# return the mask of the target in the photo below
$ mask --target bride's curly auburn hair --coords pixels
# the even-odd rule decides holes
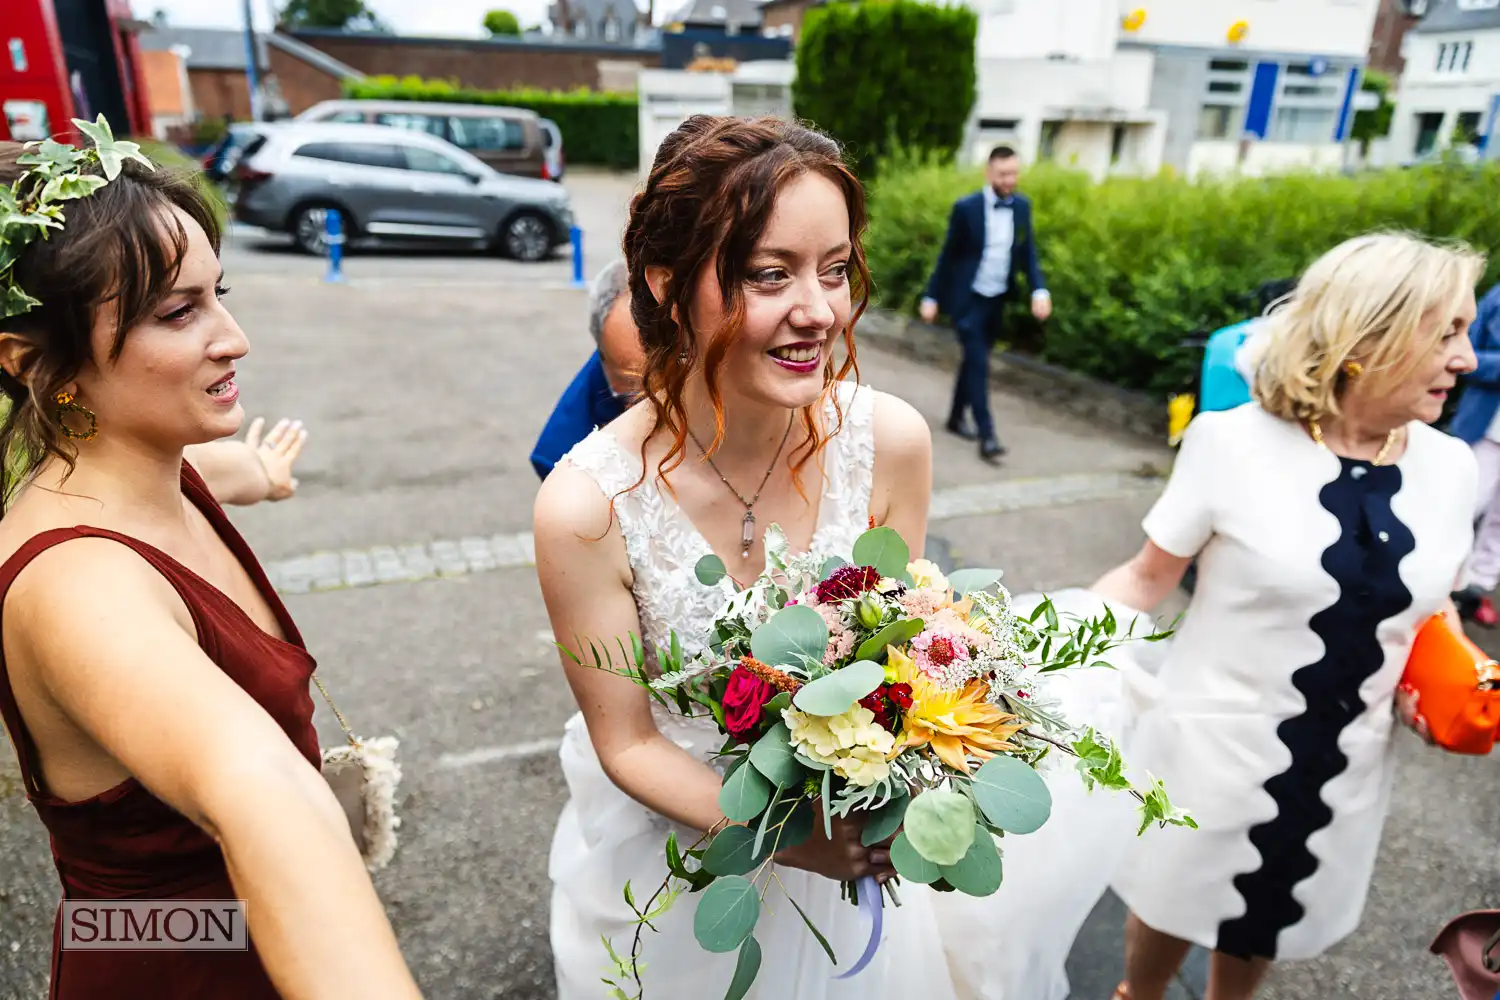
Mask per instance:
[[[839,364],[830,356],[823,373],[824,390],[818,404],[804,408],[801,415],[807,437],[791,456],[794,478],[843,422],[834,386],[851,372],[858,376],[852,332],[869,301],[871,281],[862,241],[867,222],[864,192],[832,138],[806,126],[770,117],[752,119],[700,115],[690,118],[662,142],[643,190],[633,198],[624,239],[632,312],[645,352],[642,393],[656,414],[648,442],[664,429],[671,442],[656,471],[663,478],[685,460],[688,432],[683,390],[699,364],[715,415],[715,435],[707,450],[711,454],[722,441],[724,422],[721,382],[727,354],[745,324],[744,292],[749,260],[771,217],[778,193],[793,179],[813,171],[832,181],[844,195],[849,215],[851,317],[842,334],[847,357]],[[714,266],[727,319],[700,354],[692,321],[692,302],[702,270]],[[664,267],[670,275],[659,302],[645,278],[650,267]],[[823,432],[816,411],[831,397],[839,417],[833,431]]]

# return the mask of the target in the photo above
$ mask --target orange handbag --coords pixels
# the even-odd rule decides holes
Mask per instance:
[[[1452,752],[1481,755],[1491,752],[1500,729],[1500,666],[1451,623],[1446,615],[1439,613],[1428,620],[1417,632],[1400,686],[1406,694],[1415,694],[1418,714],[1426,723],[1434,743]]]

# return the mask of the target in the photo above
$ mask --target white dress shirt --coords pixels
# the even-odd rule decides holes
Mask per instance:
[[[972,287],[974,293],[988,297],[996,297],[1007,292],[1015,235],[1015,224],[1013,206],[1002,201],[991,186],[987,186],[982,190],[985,206],[985,244]]]

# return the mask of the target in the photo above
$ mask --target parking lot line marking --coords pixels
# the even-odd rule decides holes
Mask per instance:
[[[438,758],[437,765],[440,769],[459,769],[502,761],[540,756],[557,752],[562,742],[561,737],[556,737],[453,753],[444,753]]]
[[[265,568],[276,590],[290,595],[469,575],[482,572],[535,566],[534,540],[530,531],[490,536],[475,536],[424,543],[376,546],[366,549],[316,553],[268,563]],[[929,517],[931,522],[1125,498],[1159,493],[1164,480],[1129,472],[1108,472],[1064,475],[971,484],[934,491]]]

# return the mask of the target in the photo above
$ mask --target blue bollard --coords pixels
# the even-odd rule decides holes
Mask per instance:
[[[328,268],[324,282],[342,282],[344,278],[342,272],[342,263],[344,243],[341,214],[337,209],[328,209],[325,222],[325,239],[328,249]]]
[[[581,289],[587,286],[584,277],[583,240],[583,231],[576,225],[570,228],[570,236],[572,247],[573,274],[571,284],[573,288]]]

